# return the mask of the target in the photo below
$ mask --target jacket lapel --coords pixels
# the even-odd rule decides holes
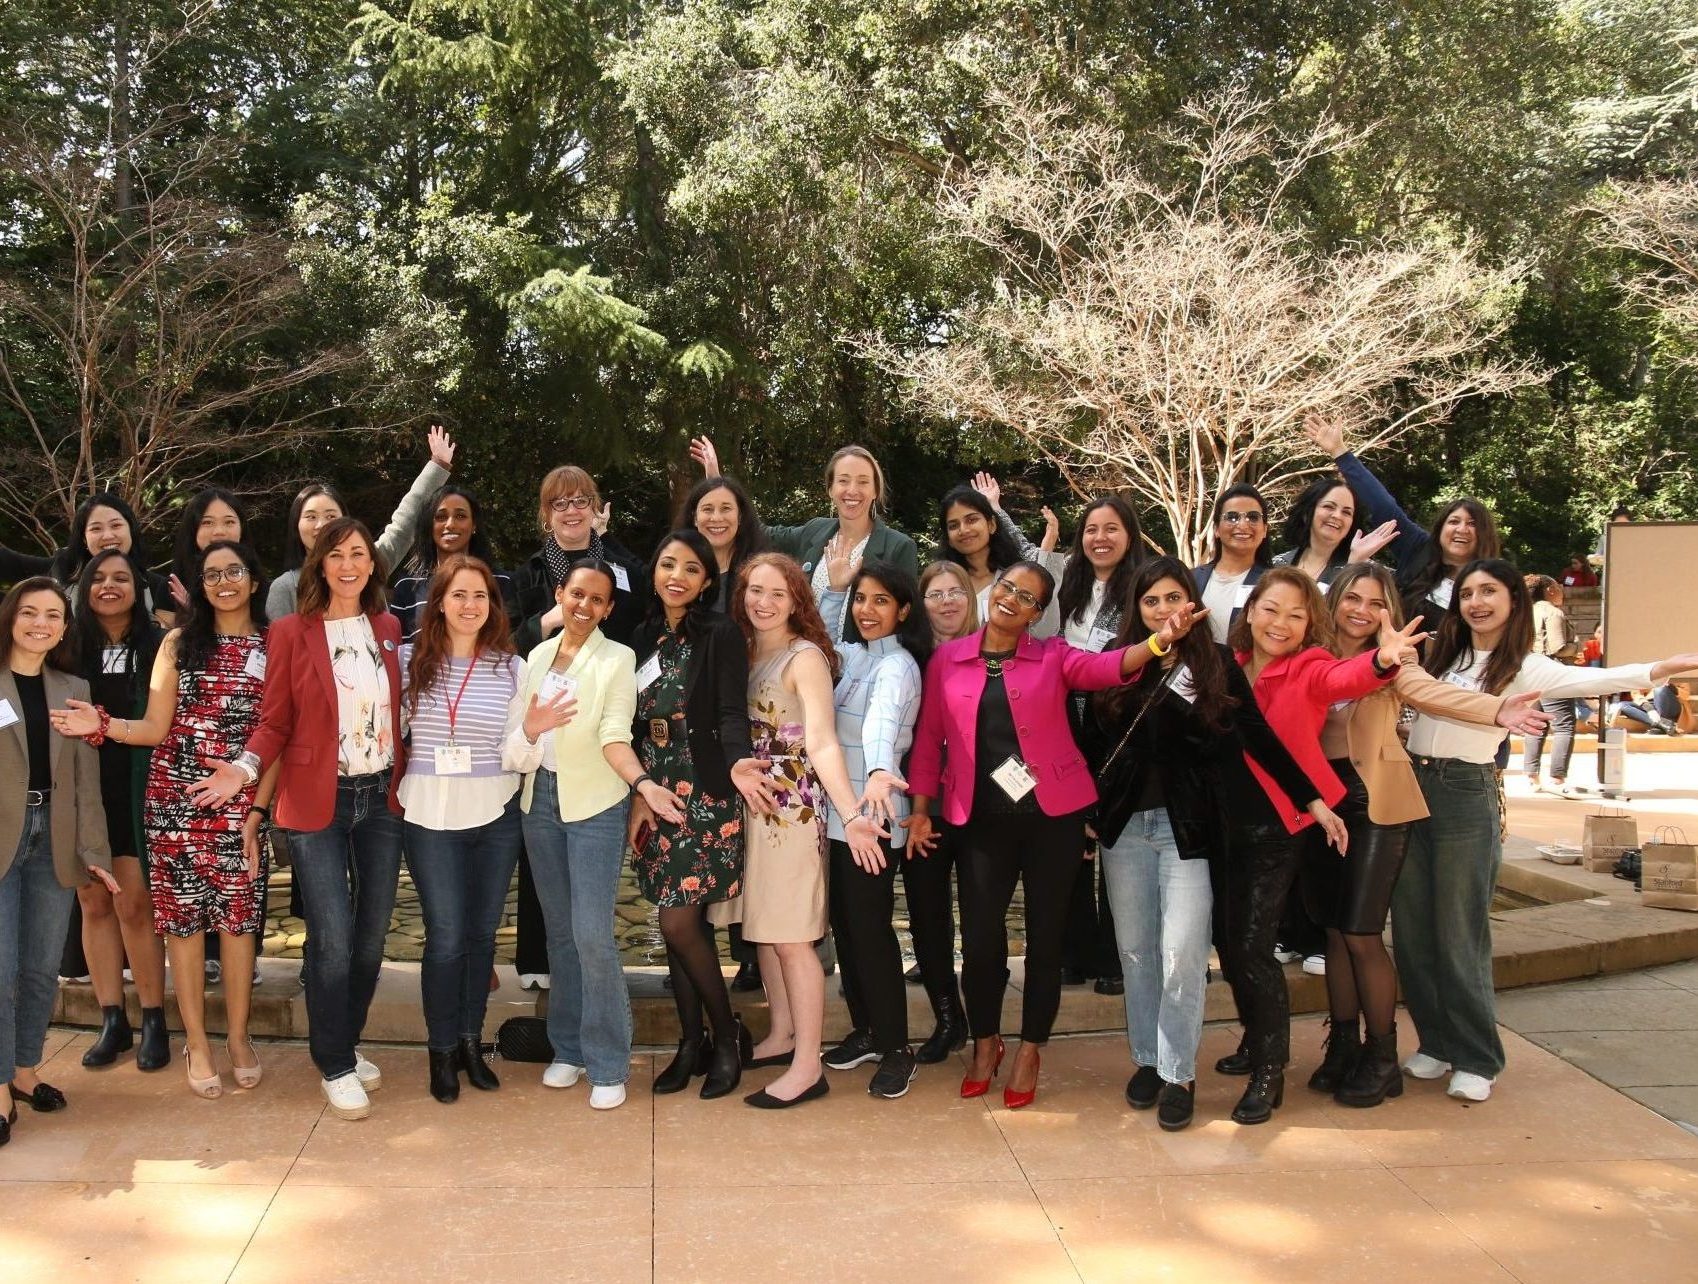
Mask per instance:
[[[63,708],[70,695],[70,684],[66,675],[50,667],[43,667],[44,693],[48,709]],[[50,777],[56,788],[59,778],[60,759],[71,751],[70,739],[49,729],[49,752],[52,768]],[[70,776],[70,764],[66,763],[67,778]]]
[[[307,648],[313,659],[314,670],[317,674],[333,718],[337,716],[337,694],[329,647],[328,637],[323,615],[303,617]]]
[[[8,665],[0,665],[0,699],[4,699],[8,704],[12,715],[12,721],[8,729],[17,746],[20,758],[27,767],[29,757],[27,741],[21,706],[14,678]]]

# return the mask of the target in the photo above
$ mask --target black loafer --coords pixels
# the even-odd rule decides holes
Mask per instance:
[[[1162,1091],[1163,1080],[1154,1066],[1141,1066],[1128,1081],[1125,1092],[1127,1102],[1134,1110],[1146,1110],[1155,1106]]]
[[[1124,981],[1122,977],[1105,977],[1097,979],[1093,987],[1094,992],[1101,995],[1120,996],[1124,995]]]
[[[8,1085],[11,1097],[14,1101],[28,1104],[32,1110],[41,1113],[47,1113],[65,1109],[68,1103],[63,1093],[51,1085],[44,1082],[39,1082],[32,1093],[23,1093],[13,1084]]]
[[[1182,1130],[1190,1124],[1194,1110],[1194,1087],[1164,1082],[1160,1091],[1158,1114],[1158,1123],[1163,1130],[1170,1131]]]

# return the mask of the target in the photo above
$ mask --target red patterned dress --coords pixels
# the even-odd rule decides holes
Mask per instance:
[[[229,760],[240,754],[258,724],[264,683],[264,638],[257,636],[220,636],[203,671],[179,669],[177,703],[172,725],[151,756],[144,795],[143,826],[149,854],[148,874],[157,931],[181,937],[214,930],[234,935],[258,932],[263,925],[264,868],[256,879],[248,874],[241,829],[254,798],[254,786],[246,786],[223,808],[206,811],[188,798],[189,787],[209,774],[202,759]]]

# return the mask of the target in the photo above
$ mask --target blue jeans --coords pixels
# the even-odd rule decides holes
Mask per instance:
[[[64,945],[75,892],[57,882],[51,849],[48,805],[27,806],[15,859],[0,882],[0,1084],[11,1083],[17,1065],[32,1069],[41,1062],[57,990],[56,968]],[[0,1102],[0,1114],[7,1103]]]
[[[461,1037],[481,1038],[489,995],[489,978],[495,955],[495,936],[520,850],[520,813],[517,791],[500,817],[481,826],[460,830],[435,830],[404,821],[403,832],[407,863],[419,895],[426,930],[420,981],[429,1048],[438,1051],[450,1050]]]
[[[1411,826],[1406,860],[1392,898],[1392,931],[1397,968],[1407,1007],[1419,1035],[1419,1051],[1461,1070],[1493,1078],[1504,1068],[1504,1051],[1496,1028],[1490,912],[1501,856],[1497,784],[1492,767],[1448,759],[1416,758],[1415,771],[1431,816]]]
[[[619,877],[625,850],[628,799],[582,821],[565,822],[560,819],[556,774],[540,769],[535,776],[531,807],[523,821],[524,838],[546,928],[551,983],[547,1023],[554,1061],[585,1066],[592,1086],[624,1084],[629,1077],[633,1030],[629,996],[613,929]]]
[[[322,1077],[328,1081],[354,1072],[355,1053],[377,983],[396,895],[401,855],[402,819],[387,806],[388,773],[340,778],[332,823],[319,831],[289,831],[294,881],[300,887],[307,930],[306,987],[310,1054]]]
[[[1212,890],[1208,862],[1201,859],[1181,860],[1165,807],[1132,814],[1115,844],[1102,846],[1100,858],[1113,917],[1124,977],[1128,1040],[1133,1058],[1141,1066],[1153,1066],[1165,1082],[1182,1084],[1195,1079],[1195,1059],[1202,1029],[1211,933]]]

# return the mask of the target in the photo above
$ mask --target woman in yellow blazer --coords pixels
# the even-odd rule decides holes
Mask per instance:
[[[72,607],[64,589],[49,577],[28,577],[0,600],[0,1082],[7,1090],[0,1119],[0,1146],[9,1141],[18,1101],[40,1113],[65,1107],[65,1095],[37,1077],[56,992],[56,964],[64,942],[75,890],[93,876],[116,895],[95,746],[57,733],[51,725],[49,710],[65,708],[68,698],[90,699],[87,681],[75,675],[76,656],[67,639]]]
[[[1397,727],[1405,705],[1430,714],[1521,731],[1536,730],[1547,718],[1536,709],[1537,692],[1506,699],[1472,692],[1436,679],[1410,663],[1385,688],[1330,709],[1322,734],[1322,749],[1349,791],[1336,810],[1349,826],[1349,842],[1345,856],[1323,843],[1312,843],[1305,854],[1301,885],[1308,913],[1326,929],[1330,1026],[1324,1060],[1309,1081],[1310,1088],[1332,1094],[1343,1105],[1371,1107],[1401,1092],[1395,1032],[1396,974],[1383,940],[1392,891],[1402,867],[1409,825],[1429,814]],[[1403,627],[1399,594],[1389,569],[1362,561],[1341,569],[1328,592],[1336,653],[1345,659],[1377,645],[1382,614]]]
[[[530,651],[525,672],[526,714],[505,743],[504,766],[525,774],[521,800],[525,841],[546,929],[551,978],[547,1021],[554,1059],[542,1078],[547,1087],[568,1088],[588,1073],[591,1108],[611,1109],[623,1103],[630,1065],[633,1020],[613,926],[619,874],[623,859],[630,794],[634,788],[658,816],[682,820],[678,799],[647,776],[630,744],[638,687],[633,650],[604,636],[599,627],[614,609],[616,578],[611,564],[585,558],[573,564],[554,595],[562,616],[562,630]]]

